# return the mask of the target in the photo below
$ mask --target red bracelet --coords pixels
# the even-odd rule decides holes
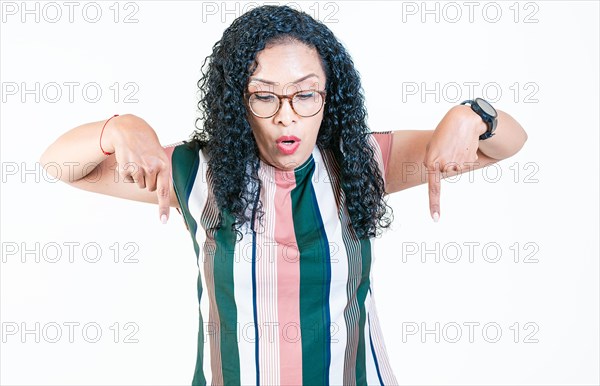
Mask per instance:
[[[115,115],[109,118],[104,124],[100,135],[100,139],[99,141],[101,150],[104,154],[108,156],[109,155],[114,154],[114,151],[113,153],[109,153],[103,150],[101,143],[102,137],[104,130],[105,127],[108,122],[113,118],[117,116],[119,116],[119,114],[115,114]]]

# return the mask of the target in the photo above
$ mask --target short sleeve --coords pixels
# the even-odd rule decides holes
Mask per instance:
[[[375,157],[380,167],[381,173],[383,178],[385,182],[393,140],[393,131],[387,131],[385,132],[371,132],[369,140],[374,149]]]

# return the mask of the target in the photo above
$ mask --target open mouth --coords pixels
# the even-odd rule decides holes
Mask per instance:
[[[291,155],[296,151],[300,144],[301,140],[294,136],[283,136],[278,138],[276,142],[278,148],[280,152],[286,155]]]

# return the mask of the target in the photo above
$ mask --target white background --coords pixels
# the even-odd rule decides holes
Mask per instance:
[[[395,212],[395,224],[376,245],[377,260],[373,267],[377,306],[393,368],[400,384],[477,384],[599,384],[598,145],[599,6],[596,1],[481,2],[476,2],[472,23],[465,3],[427,2],[432,14],[423,13],[422,2],[301,2],[299,7],[326,22],[350,51],[361,74],[373,130],[432,129],[457,101],[484,95],[523,124],[530,138],[520,153],[484,173],[480,170],[442,184],[442,214],[439,224],[430,220],[426,185],[395,194],[388,200]],[[0,46],[2,91],[1,130],[2,184],[1,383],[10,384],[190,384],[194,368],[197,330],[196,263],[191,240],[181,217],[173,210],[168,225],[160,224],[156,206],[84,192],[53,181],[39,171],[38,157],[60,134],[83,123],[105,119],[114,114],[134,113],[151,123],[163,145],[179,141],[191,134],[196,114],[196,83],[201,63],[227,26],[243,11],[244,3],[139,1],[131,4],[96,3],[103,13],[98,23],[87,22],[81,13],[86,3],[77,3],[71,24],[67,6],[57,1],[62,17],[56,21],[56,6],[38,2],[39,15],[22,16],[22,2],[3,2]],[[91,102],[82,96],[82,87],[95,81],[103,92],[98,101]],[[97,263],[86,262],[82,250],[97,245],[102,253]],[[121,259],[133,250],[137,263],[113,262],[115,242]],[[103,335],[93,344],[94,330],[81,331],[86,322],[100,327]],[[123,101],[132,89],[123,85],[134,82],[137,104]],[[134,322],[136,343],[124,343],[132,329],[124,324]],[[64,82],[78,82],[71,102]],[[422,327],[433,329],[439,323],[438,343],[434,333],[420,335]],[[22,88],[33,89],[39,81],[39,102]],[[52,81],[62,86],[62,98],[55,99]],[[477,323],[471,342],[466,323]],[[423,88],[433,89],[439,81],[439,93],[423,94]],[[34,330],[37,322],[41,331],[22,335],[22,327]],[[135,23],[123,23],[124,17],[134,11]],[[514,263],[514,244],[519,242],[519,262]],[[51,246],[60,245],[59,261],[49,262],[57,252]],[[405,333],[411,325],[421,329],[414,336]],[[421,91],[409,95],[406,88],[416,84]],[[68,322],[77,323],[71,343]],[[483,325],[501,328],[498,342],[492,343],[497,331]],[[532,252],[535,262],[523,263],[524,256]],[[112,84],[121,90],[115,103]],[[57,326],[63,335],[53,344]],[[94,17],[94,8],[88,5],[88,19]],[[471,254],[466,243],[478,243]],[[463,334],[453,343],[459,325]],[[66,243],[75,243],[72,256]],[[470,96],[469,82],[477,82]],[[138,247],[126,251],[125,242]],[[492,264],[497,249],[502,255]],[[115,24],[115,8],[121,10]],[[86,258],[94,259],[93,247]]]

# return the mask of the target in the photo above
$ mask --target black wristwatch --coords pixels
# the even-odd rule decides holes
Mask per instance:
[[[463,105],[469,103],[472,110],[479,115],[486,124],[488,128],[486,132],[479,136],[479,140],[484,140],[489,138],[493,136],[497,126],[497,113],[495,109],[485,100],[481,98],[475,98],[475,100],[466,100],[460,104]]]

